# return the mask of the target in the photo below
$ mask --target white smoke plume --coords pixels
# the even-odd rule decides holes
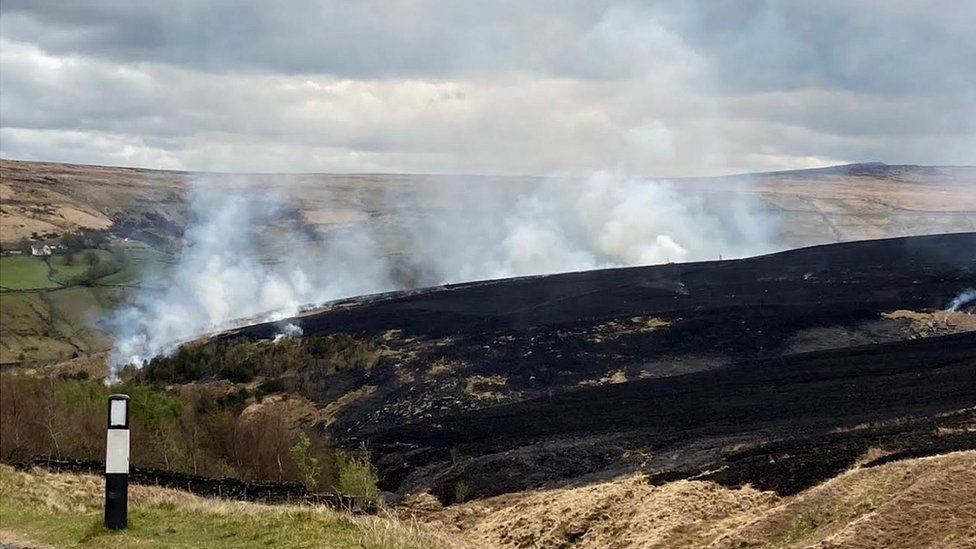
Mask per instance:
[[[362,229],[350,229],[337,232],[323,244],[309,241],[296,231],[275,231],[272,237],[262,233],[280,216],[281,201],[258,191],[223,188],[205,179],[192,182],[188,195],[191,222],[184,236],[185,245],[162,290],[148,289],[138,294],[131,304],[118,311],[110,321],[115,331],[115,342],[110,357],[111,375],[126,364],[140,365],[148,359],[172,349],[180,342],[201,334],[231,326],[241,319],[277,320],[296,314],[301,305],[319,303],[346,296],[389,290],[392,286],[371,235]]]
[[[947,307],[947,310],[952,311],[958,311],[963,307],[976,300],[976,289],[966,289],[950,301]]]
[[[585,179],[548,180],[524,192],[507,194],[457,186],[433,188],[443,201],[445,196],[452,206],[409,222],[408,231],[412,236],[412,252],[431,283],[458,282],[479,279],[573,271],[598,268],[742,257],[775,250],[776,219],[744,188],[707,199],[704,194],[682,190],[678,183],[622,176],[602,171]]]
[[[390,191],[384,218],[392,225],[370,229],[368,222],[327,234],[324,242],[311,242],[300,234],[275,231],[276,245],[270,246],[259,237],[281,214],[282,202],[257,193],[235,194],[204,179],[193,184],[189,196],[191,223],[185,234],[186,245],[163,291],[145,291],[115,316],[116,340],[111,359],[114,372],[125,363],[139,364],[189,338],[232,325],[238,319],[281,320],[297,312],[300,306],[415,285],[426,285],[599,268],[741,257],[775,250],[776,221],[744,187],[736,192],[701,194],[667,181],[625,177],[602,171],[584,179],[563,178],[506,186],[482,182],[433,182],[412,193]],[[391,274],[404,267],[412,277]],[[281,337],[296,335],[286,327]],[[392,254],[402,259],[394,268]]]
[[[284,339],[299,337],[303,334],[303,330],[297,325],[293,323],[288,323],[283,327],[281,331],[274,336],[273,341],[275,344]]]

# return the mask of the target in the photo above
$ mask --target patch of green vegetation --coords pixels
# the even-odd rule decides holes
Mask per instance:
[[[378,481],[378,474],[376,469],[369,460],[365,447],[360,450],[359,455],[337,450],[334,460],[334,466],[336,470],[336,477],[334,484],[336,491],[342,494],[356,498],[358,503],[366,504],[378,501],[379,496]]]
[[[147,380],[170,383],[195,381],[205,377],[214,376],[236,382],[249,382],[257,376],[272,378],[284,376],[284,389],[288,392],[298,392],[313,399],[325,377],[340,372],[360,371],[368,373],[380,358],[380,349],[372,342],[358,340],[346,334],[333,334],[326,336],[289,338],[276,342],[240,339],[184,345],[173,356],[157,356],[142,371]]]
[[[55,360],[65,356],[69,356],[76,351],[75,347],[65,339],[53,324],[50,305],[41,293],[0,293],[0,363],[21,363],[36,360]]]
[[[0,258],[0,287],[4,290],[24,290],[41,289],[58,287],[57,283],[48,278],[49,267],[44,260],[32,256],[9,256]]]
[[[88,273],[99,266],[105,264],[111,265],[114,258],[112,253],[106,250],[96,249],[86,249],[69,254],[54,254],[47,259],[51,269],[51,279],[62,285],[71,285],[76,283]]]
[[[319,464],[319,459],[313,456],[310,450],[312,443],[310,438],[304,433],[300,433],[297,441],[289,450],[292,458],[300,473],[302,482],[308,490],[314,491],[319,484],[318,477],[321,471]]]
[[[128,527],[120,532],[103,529],[100,496],[101,483],[97,477],[18,472],[7,466],[0,466],[0,528],[34,543],[79,547],[262,547],[397,548],[409,549],[445,546],[441,540],[412,524],[405,524],[389,518],[359,517],[323,508],[248,504],[199,498],[172,491],[145,489],[130,499]]]

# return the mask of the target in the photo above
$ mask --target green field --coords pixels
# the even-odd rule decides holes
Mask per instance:
[[[75,253],[73,264],[69,265],[65,255],[53,255],[48,258],[48,263],[51,269],[51,279],[62,285],[70,285],[79,277],[85,274],[88,270],[89,266],[86,262],[88,254],[93,254],[98,258],[99,262],[107,262],[112,260],[113,256],[109,251],[93,249]]]
[[[59,284],[49,278],[50,267],[44,260],[31,256],[9,256],[0,258],[0,288],[7,290],[26,290],[50,288],[59,286]]]

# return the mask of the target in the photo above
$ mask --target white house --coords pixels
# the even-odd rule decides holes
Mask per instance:
[[[48,256],[52,254],[52,249],[49,245],[39,244],[32,244],[31,249],[32,255],[37,256]]]

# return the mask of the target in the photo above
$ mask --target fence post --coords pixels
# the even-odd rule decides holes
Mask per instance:
[[[113,394],[108,397],[108,411],[107,440],[105,466],[105,495],[104,524],[106,528],[116,530],[125,528],[127,524],[127,496],[130,442],[129,433],[129,396],[124,394]]]

